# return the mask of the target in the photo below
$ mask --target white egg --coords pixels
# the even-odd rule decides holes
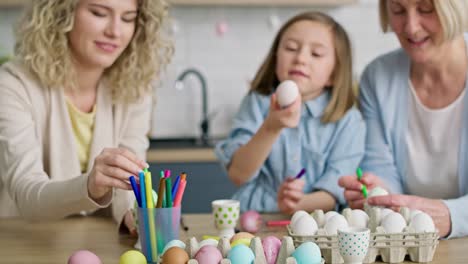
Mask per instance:
[[[414,209],[410,211],[410,219],[411,219],[416,215],[422,213],[423,213],[423,212],[417,209]]]
[[[291,227],[293,231],[296,235],[304,236],[308,236],[315,235],[316,232],[318,228],[317,224],[313,217],[309,215],[301,217],[291,226]]]
[[[434,232],[435,230],[435,226],[433,220],[428,214],[422,212],[413,216],[411,220],[410,225],[416,232]]]
[[[325,224],[324,228],[327,234],[330,235],[337,235],[337,231],[340,229],[344,229],[348,227],[348,223],[346,219],[343,215],[337,214],[333,216],[325,223]]]
[[[332,217],[339,214],[338,212],[334,211],[327,211],[329,212],[325,213],[325,222],[326,222]]]
[[[394,211],[388,208],[383,208],[382,210],[381,208],[380,215],[380,219],[378,219],[379,226],[381,223],[382,219],[384,219],[389,213],[393,213]]]
[[[309,212],[308,214],[307,212],[303,210],[298,210],[300,211],[296,211],[293,215],[291,219],[291,224],[290,222],[291,227],[294,226],[296,221],[300,218],[307,215],[308,216],[309,216]]]
[[[366,228],[368,225],[369,217],[363,210],[357,209],[353,209],[355,210],[352,210],[349,220],[349,226],[351,227]]]
[[[399,233],[403,231],[403,230],[406,226],[406,222],[404,218],[401,214],[394,212],[392,212],[388,214],[382,220],[380,225],[384,228],[387,233]]]
[[[297,97],[299,93],[299,90],[296,83],[295,82],[290,80],[286,80],[281,83],[280,84],[277,88],[276,92],[278,104],[283,108],[288,106],[294,102]]]
[[[378,196],[382,196],[390,194],[386,191],[386,190],[380,187],[376,187],[372,189],[369,193],[368,197]]]

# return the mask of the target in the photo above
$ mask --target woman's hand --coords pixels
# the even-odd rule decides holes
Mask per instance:
[[[344,196],[350,208],[355,209],[362,209],[366,200],[362,193],[362,184],[366,185],[368,191],[378,186],[382,188],[386,189],[384,182],[380,178],[375,175],[371,173],[364,173],[360,182],[357,176],[353,175],[343,176],[339,179],[338,184],[345,189]]]
[[[281,212],[287,214],[291,214],[298,210],[298,204],[304,196],[303,190],[305,183],[304,179],[287,178],[281,185],[278,191],[278,206]]]
[[[148,166],[145,162],[138,159],[135,154],[128,150],[123,148],[105,148],[96,158],[93,167],[88,179],[88,191],[89,195],[92,199],[97,201],[107,194],[114,188],[119,188],[125,190],[131,190],[131,186],[129,180],[130,176],[137,175],[144,168]]]
[[[269,113],[266,119],[265,118],[265,123],[268,128],[272,130],[280,130],[287,127],[290,128],[297,127],[299,123],[301,115],[301,108],[302,100],[300,94],[292,104],[285,108],[280,107],[277,101],[276,94],[272,94],[270,100],[270,106]]]
[[[431,216],[438,231],[440,236],[443,237],[447,236],[451,230],[451,223],[450,212],[447,206],[440,200],[430,199],[417,196],[394,194],[389,195],[381,196],[375,196],[368,199],[368,205],[388,207],[398,212],[401,207],[407,207],[411,209],[417,209],[422,211],[426,213]]]

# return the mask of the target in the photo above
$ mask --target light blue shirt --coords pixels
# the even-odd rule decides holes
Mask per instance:
[[[360,112],[355,108],[350,109],[340,121],[333,123],[324,124],[320,121],[323,112],[329,101],[330,93],[325,92],[315,99],[303,104],[300,122],[297,128],[287,128],[283,129],[265,162],[235,194],[233,198],[241,201],[241,211],[252,210],[263,212],[278,212],[277,199],[277,191],[284,180],[289,176],[295,176],[302,168],[306,169],[304,193],[308,193],[318,190],[324,190],[330,193],[341,203],[345,203],[343,189],[339,187],[337,183],[340,176],[354,173],[364,154],[365,126]],[[243,100],[234,121],[232,131],[227,139],[217,144],[215,151],[216,155],[224,165],[228,165],[237,149],[248,142],[263,123],[269,112],[270,98],[251,91]]]
[[[392,52],[379,57],[368,65],[363,74],[360,85],[360,105],[367,126],[366,153],[361,165],[364,171],[372,172],[383,178],[393,193],[409,193],[406,187],[407,155],[407,148],[405,142],[405,136],[408,130],[408,109],[410,101],[410,89],[409,84],[410,60],[401,48]],[[468,111],[468,97],[465,92],[464,103],[463,122],[460,141],[460,146],[453,146],[454,151],[459,151],[458,166],[459,179],[458,190],[452,192],[460,194],[459,198],[444,200],[451,213],[452,229],[450,238],[468,235],[468,177],[467,147],[468,139],[467,119]],[[444,175],[433,175],[433,177],[444,177]],[[465,82],[465,88],[467,90],[468,82]],[[468,35],[465,35],[466,42]]]

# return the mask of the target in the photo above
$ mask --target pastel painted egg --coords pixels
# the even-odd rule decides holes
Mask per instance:
[[[183,249],[178,247],[171,247],[166,251],[162,257],[162,264],[186,264],[189,260],[189,256],[187,252]]]
[[[327,234],[330,235],[337,235],[337,230],[342,229],[344,229],[348,227],[348,223],[346,219],[343,215],[339,214],[335,214],[337,215],[332,216],[325,224],[324,228]]]
[[[392,212],[388,214],[382,220],[380,225],[384,228],[387,233],[399,233],[403,231],[403,230],[406,226],[406,222],[404,218],[401,214],[394,212]]]
[[[321,255],[320,248],[314,243],[309,241],[302,244],[298,247],[296,249],[292,254],[292,256],[296,259],[297,263],[298,264],[320,264],[322,260]]]
[[[251,210],[247,211],[241,215],[240,219],[240,223],[243,230],[247,232],[254,233],[258,232],[260,229],[262,225],[262,220],[261,216],[257,211]]]
[[[210,238],[202,240],[199,244],[199,248],[200,248],[207,245],[211,245],[216,247],[218,245],[218,241],[215,239],[213,238]]]
[[[418,214],[417,214],[412,217],[410,225],[416,232],[434,232],[435,230],[435,226],[433,220],[428,214],[422,212]]]
[[[134,250],[130,250],[121,255],[120,259],[119,264],[145,264],[148,262],[147,261],[144,255],[139,251]]]
[[[290,80],[286,80],[279,84],[276,91],[277,98],[278,104],[282,107],[286,107],[293,103],[299,94],[299,90],[297,85],[294,81]]]
[[[240,232],[236,234],[230,239],[231,244],[232,243],[239,239],[250,239],[254,238],[254,235],[250,234],[252,233],[245,232]]]
[[[67,263],[70,264],[84,264],[82,263],[91,264],[102,264],[102,263],[99,257],[92,252],[87,250],[81,250],[74,252],[69,258]]]
[[[227,257],[231,262],[231,264],[253,264],[255,258],[254,254],[250,248],[246,246],[241,244],[234,247],[230,250]]]
[[[217,247],[210,245],[205,245],[199,249],[195,256],[195,259],[199,262],[197,263],[208,264],[218,264],[223,258],[222,254],[221,253],[217,248]]]
[[[267,263],[268,264],[275,264],[281,247],[281,242],[277,237],[273,236],[268,236],[262,239],[262,245]]]
[[[251,238],[239,238],[241,239],[237,239],[231,243],[231,247],[233,247],[237,245],[242,244],[248,246],[250,246],[251,240]]]
[[[163,250],[163,251],[162,255],[163,254],[170,248],[174,247],[178,247],[183,249],[187,248],[186,247],[185,243],[180,240],[171,240],[171,241],[167,243]]]

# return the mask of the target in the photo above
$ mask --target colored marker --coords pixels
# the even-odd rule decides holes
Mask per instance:
[[[147,208],[146,194],[145,177],[144,172],[142,171],[139,172],[140,188],[141,206],[143,208]]]
[[[138,186],[135,179],[135,176],[131,176],[130,178],[130,182],[134,193],[139,207],[141,208],[141,199]]]
[[[170,208],[173,207],[172,190],[172,185],[171,178],[167,177],[165,182],[166,186],[166,208]]]
[[[295,179],[299,179],[306,173],[306,169],[304,168],[302,168],[300,172],[296,175]]]
[[[356,170],[356,174],[359,181],[362,179],[363,173],[361,168],[359,166]],[[367,187],[363,184],[362,183],[361,190],[363,194],[364,198],[368,198],[366,197],[368,196]]]
[[[179,188],[176,194],[176,197],[174,201],[174,207],[180,207],[182,199],[186,185],[186,181],[183,177],[180,181]]]
[[[160,178],[158,190],[158,199],[156,207],[159,208],[163,208],[164,204],[165,192],[165,178],[163,177],[161,178]]]
[[[154,201],[152,193],[153,189],[152,188],[152,179],[151,172],[147,172],[146,174],[145,172],[145,180],[146,194],[147,208],[154,208]]]
[[[180,179],[180,174],[176,179],[173,186],[172,187],[172,192],[171,190],[172,196],[172,200],[174,200],[176,195],[177,190],[179,185]]]
[[[290,224],[291,221],[289,220],[270,220],[272,221],[267,221],[267,226],[272,227],[282,226],[286,226]]]

